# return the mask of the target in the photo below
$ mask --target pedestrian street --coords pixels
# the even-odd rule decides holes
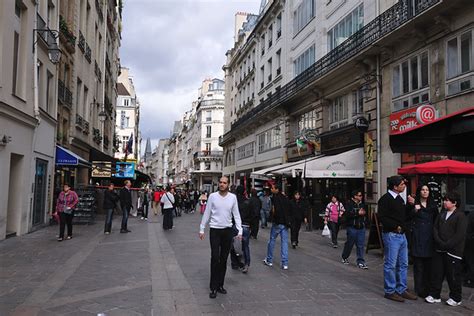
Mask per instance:
[[[103,218],[98,217],[94,225],[76,225],[73,239],[57,243],[56,238],[58,226],[51,226],[23,236],[8,239],[0,243],[0,315],[108,315],[318,315],[474,315],[474,290],[463,287],[463,304],[457,308],[448,307],[444,302],[447,297],[446,284],[441,296],[444,303],[427,305],[422,299],[397,303],[383,298],[382,258],[379,250],[370,250],[366,258],[368,270],[358,269],[355,264],[355,248],[349,258],[350,266],[340,262],[341,247],[333,249],[328,238],[322,237],[320,231],[300,232],[300,248],[289,250],[289,270],[285,271],[279,268],[279,242],[277,242],[273,268],[262,265],[270,229],[260,229],[258,240],[251,239],[251,265],[247,274],[231,269],[229,259],[225,286],[227,295],[218,294],[216,299],[209,299],[209,266],[210,254],[208,230],[202,242],[198,237],[200,213],[186,214],[174,219],[174,229],[164,232],[161,226],[162,216],[151,216],[148,222],[133,217],[128,221],[131,233],[119,234],[120,218],[115,218],[110,235],[103,235]],[[413,285],[411,265],[409,275],[409,289]],[[340,245],[344,240],[345,230],[340,233]]]

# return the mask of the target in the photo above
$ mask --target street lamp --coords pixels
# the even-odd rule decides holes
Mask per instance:
[[[48,47],[48,56],[50,61],[54,64],[58,64],[60,60],[62,53],[61,49],[59,49],[57,41],[57,39],[59,35],[59,31],[47,29],[34,29],[33,32],[38,34],[35,42],[33,44],[33,51],[35,50],[37,45],[38,39],[38,37],[45,38],[41,35],[47,33],[52,39],[52,41],[44,39]]]

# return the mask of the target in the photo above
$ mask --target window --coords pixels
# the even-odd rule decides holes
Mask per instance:
[[[310,48],[309,48],[298,57],[297,58],[294,63],[294,73],[295,77],[297,76],[305,70],[315,62],[315,48],[313,44]]]
[[[126,125],[124,124],[126,124],[125,117],[126,113],[125,115],[126,112],[125,111],[121,111],[120,118],[120,128],[123,129],[124,129]]]
[[[83,109],[81,108],[82,104],[81,98],[82,85],[82,81],[78,78],[77,77],[76,92],[76,113],[80,115],[83,115]]]
[[[211,163],[207,161],[205,162],[205,166],[204,170],[211,170]]]
[[[211,126],[206,126],[206,138],[211,138]]]
[[[257,140],[258,138],[258,153],[262,153],[263,152],[281,147],[281,130],[278,128],[272,128],[258,135]]]
[[[393,111],[397,111],[406,108],[425,102],[429,101],[429,73],[428,52],[425,52],[411,57],[397,65],[393,69],[392,79]]]
[[[207,122],[212,121],[212,111],[206,111],[206,120]]]
[[[205,143],[205,148],[206,152],[210,152],[211,150],[211,143]]]
[[[276,67],[277,67],[276,71],[276,75],[279,76],[281,73],[281,49],[279,49],[276,53]]]
[[[300,134],[303,129],[315,129],[316,127],[316,121],[317,117],[316,110],[312,110],[310,111],[305,113],[300,116],[297,125],[298,130],[296,134]]]
[[[47,74],[46,93],[46,111],[49,113],[51,105],[53,104],[52,96],[53,94],[51,93],[53,78],[53,74],[52,74],[48,71],[47,70]]]
[[[336,24],[333,28],[329,30],[328,35],[328,49],[332,50],[343,42],[349,37],[363,27],[364,21],[364,11],[363,4],[360,4],[357,8],[347,15],[343,20]]]
[[[265,35],[264,33],[261,37],[261,55],[263,56],[265,53],[265,44],[266,46],[265,39]]]
[[[263,66],[262,65],[260,69],[261,75],[261,87],[259,88],[263,89],[264,85],[265,71],[265,67]]]
[[[474,71],[473,40],[473,30],[469,30],[448,41],[447,44],[447,94],[450,95],[455,94],[474,87],[474,76],[473,71]]]
[[[295,35],[301,31],[310,21],[314,16],[315,14],[314,0],[303,0],[296,10],[293,15],[293,31],[294,35]]]
[[[330,107],[330,129],[334,129],[342,127],[348,125],[348,95],[336,97]]]
[[[273,27],[274,26],[270,25],[268,31],[268,47],[270,48],[272,46],[273,32]]]
[[[271,57],[268,61],[268,70],[269,70],[268,80],[269,84],[272,80],[272,59]]]
[[[129,106],[129,99],[128,98],[124,98],[123,101],[123,105],[125,106]]]
[[[278,15],[276,19],[277,39],[281,37],[281,33],[282,21],[281,13],[279,14]]]
[[[253,142],[246,144],[238,148],[237,149],[237,160],[246,159],[244,158],[252,157],[254,154],[254,142]]]

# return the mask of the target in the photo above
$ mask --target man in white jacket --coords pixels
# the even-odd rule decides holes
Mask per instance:
[[[233,237],[233,220],[238,231],[237,238],[242,239],[242,231],[241,220],[236,196],[229,192],[229,178],[224,176],[219,179],[219,191],[211,194],[208,199],[206,208],[201,221],[200,227],[199,238],[203,241],[205,227],[209,222],[210,230],[211,262],[210,269],[210,298],[216,298],[218,292],[222,294],[228,293],[223,287],[225,277],[228,257]]]

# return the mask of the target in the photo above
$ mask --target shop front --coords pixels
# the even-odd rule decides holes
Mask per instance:
[[[473,164],[468,162],[474,160],[474,146],[470,145],[474,136],[474,107],[466,108],[439,118],[430,114],[430,121],[422,120],[428,116],[423,116],[423,109],[432,113],[436,110],[431,106],[425,106],[407,110],[403,117],[412,123],[398,125],[397,117],[391,117],[392,131],[390,137],[390,145],[393,152],[401,154],[401,168],[397,171],[408,178],[410,183],[408,192],[413,194],[419,184],[428,184],[432,190],[435,198],[441,208],[441,197],[448,191],[456,191],[461,195],[463,208],[466,212],[474,211],[474,176],[471,172]]]

